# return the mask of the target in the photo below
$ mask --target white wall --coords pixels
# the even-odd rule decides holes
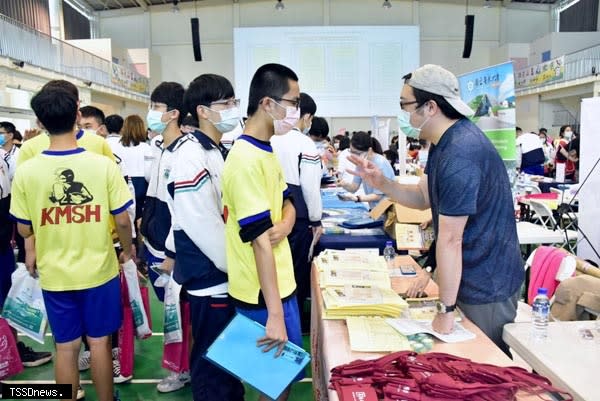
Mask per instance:
[[[112,57],[111,38],[103,38],[101,39],[96,39],[74,40],[67,40],[66,42],[72,45],[95,55],[106,60],[112,61]]]
[[[530,53],[529,64],[536,64],[542,62],[542,53],[549,50],[551,51],[551,58],[559,57],[563,55],[568,54],[593,46],[600,44],[600,34],[597,32],[553,32],[532,42],[530,48]]]
[[[535,93],[534,95],[522,96],[517,97],[516,104],[516,125],[522,128],[526,132],[536,130],[544,125],[540,123],[539,117],[539,96]]]
[[[496,6],[487,10],[482,7],[483,1],[470,1],[469,13],[475,15],[475,23],[473,49],[470,59],[463,59],[465,2],[461,0],[419,0],[393,0],[391,10],[382,9],[380,0],[319,0],[285,1],[285,10],[281,12],[274,10],[274,0],[242,1],[238,3],[227,4],[214,0],[196,2],[200,24],[200,33],[203,62],[193,62],[190,19],[196,15],[193,2],[178,4],[181,12],[177,14],[172,13],[170,4],[150,7],[147,13],[138,8],[130,11],[108,11],[100,13],[100,33],[102,37],[110,37],[122,48],[139,48],[148,47],[161,58],[162,80],[177,81],[185,85],[201,73],[219,73],[234,82],[233,53],[233,27],[325,25],[420,25],[421,43],[420,49],[421,55],[420,64],[431,63],[442,64],[457,75],[508,60],[495,54],[499,45],[511,42],[527,42],[549,32],[550,22],[550,13],[547,6],[530,7],[523,10]],[[354,121],[349,120],[332,121],[333,128],[345,127],[350,130],[371,128],[369,119]],[[151,77],[153,86],[157,84],[156,78],[151,65]],[[409,71],[398,71],[403,74]]]
[[[580,160],[580,181],[586,178],[600,157],[600,115],[598,111],[600,108],[600,97],[583,99],[582,106],[581,132],[582,134],[580,148],[581,153]],[[579,206],[579,215],[578,222],[582,231],[586,234],[596,250],[600,253],[600,229],[597,222],[600,221],[600,190],[599,192],[600,182],[599,165],[596,168],[587,181],[581,188]],[[577,253],[579,257],[588,258],[600,263],[600,259],[592,250],[587,241],[583,240],[578,245]]]

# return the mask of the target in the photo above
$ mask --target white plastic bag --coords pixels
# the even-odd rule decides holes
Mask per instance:
[[[41,289],[39,279],[31,277],[23,263],[18,263],[17,268],[11,275],[12,284],[5,302],[3,312],[3,316],[11,326],[38,342],[44,345],[44,337],[47,325],[47,317]]]
[[[132,260],[130,260],[122,265],[125,278],[131,307],[133,315],[135,329],[137,338],[142,339],[146,338],[152,335],[152,332],[149,326],[149,322],[144,307],[142,299],[136,265]]]
[[[181,342],[183,338],[182,331],[182,322],[180,304],[180,292],[182,286],[175,281],[171,275],[169,282],[165,288],[164,307],[164,344],[176,343]]]

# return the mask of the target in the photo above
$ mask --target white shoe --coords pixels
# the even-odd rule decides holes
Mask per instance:
[[[189,384],[191,380],[189,372],[178,373],[172,372],[166,377],[161,380],[157,385],[157,390],[162,393],[174,392],[184,387]]]
[[[132,379],[132,375],[128,376],[125,376],[121,375],[120,364],[121,363],[117,360],[112,360],[113,366],[113,383],[117,384],[122,383],[123,383]]]
[[[83,352],[79,357],[78,363],[79,371],[84,371],[89,369],[91,365],[91,355],[90,351],[83,351]]]
[[[85,398],[85,392],[81,386],[82,385],[79,385],[77,391],[76,400],[80,400],[84,398]]]

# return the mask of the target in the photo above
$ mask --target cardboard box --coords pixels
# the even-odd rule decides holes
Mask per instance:
[[[421,230],[418,225],[432,219],[431,209],[422,210],[414,209],[403,206],[384,197],[376,207],[371,210],[370,215],[373,219],[377,219],[385,214],[386,218],[384,224],[384,229],[389,236],[396,239],[397,249],[408,250],[424,250],[428,249],[430,241],[426,241],[431,237],[431,226],[426,230]],[[421,246],[417,246],[415,241],[417,240],[415,233],[418,233],[423,239]],[[413,230],[407,230],[407,224],[415,226]],[[410,242],[407,237],[407,232],[411,233]]]

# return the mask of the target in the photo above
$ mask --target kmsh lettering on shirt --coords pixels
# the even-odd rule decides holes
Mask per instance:
[[[67,205],[62,207],[51,207],[42,209],[42,213],[41,226],[57,224],[70,224],[74,223],[76,224],[94,222],[101,222],[101,205]]]

